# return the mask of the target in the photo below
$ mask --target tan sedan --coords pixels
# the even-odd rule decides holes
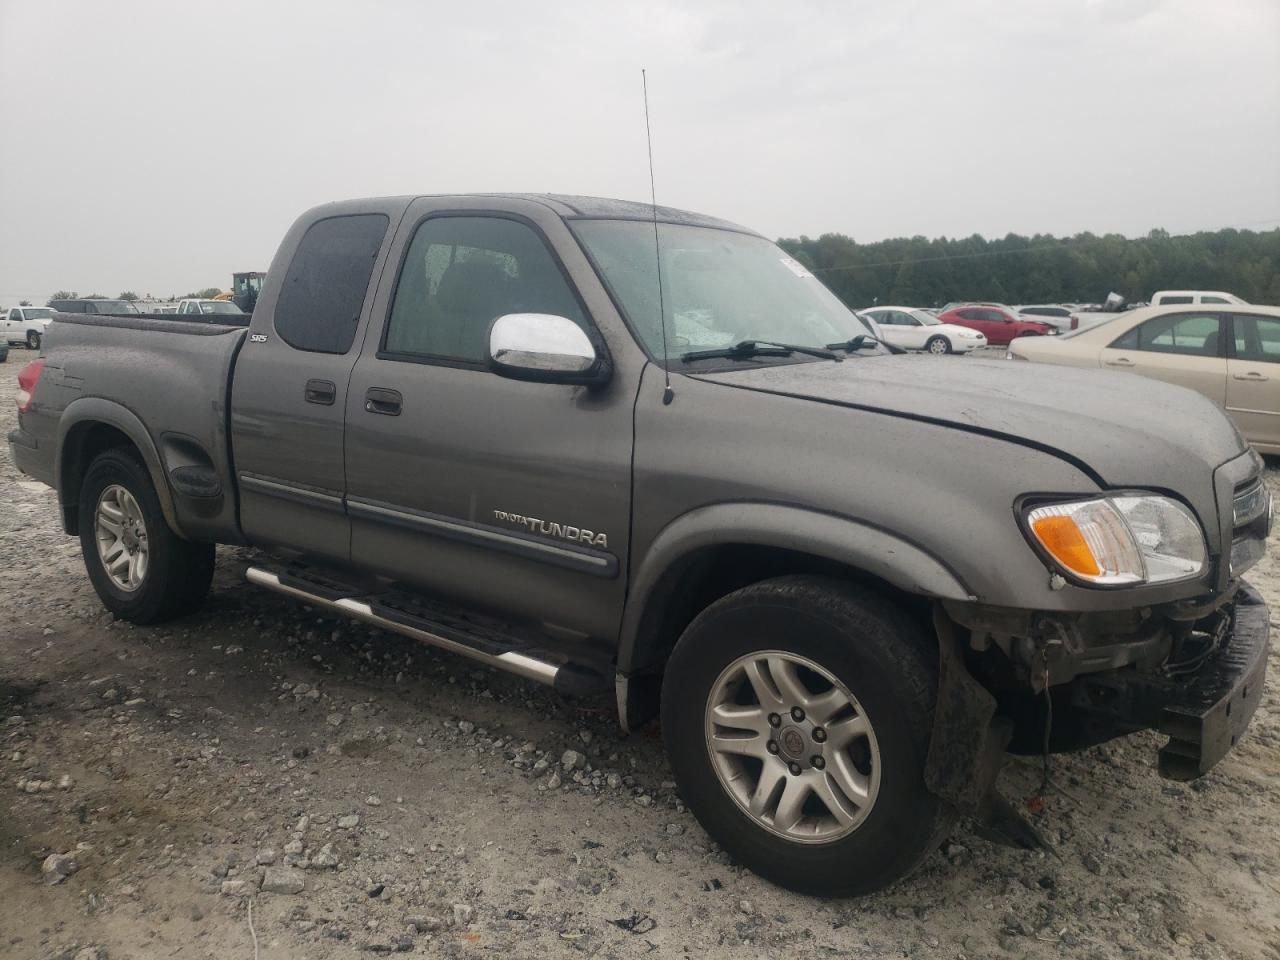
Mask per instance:
[[[1005,355],[1010,359],[1131,372],[1195,389],[1226,410],[1247,440],[1262,453],[1280,454],[1280,308],[1239,304],[1220,307],[1205,306],[1149,307],[1126,312],[1103,324],[1052,338],[1021,338],[1013,341]]]

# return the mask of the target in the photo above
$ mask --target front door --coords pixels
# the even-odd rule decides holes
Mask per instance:
[[[558,236],[579,270],[591,271],[557,216],[530,209],[530,219],[456,208],[457,201],[424,199],[412,204],[392,255],[401,264],[397,281],[375,305],[375,317],[354,370],[347,401],[347,500],[352,526],[352,562],[474,607],[528,615],[582,637],[613,636],[623,603],[629,526],[634,374],[618,375],[600,388],[521,382],[501,377],[487,369],[487,330],[496,317],[511,313],[546,313],[569,317],[600,342],[591,319],[546,235]]]
[[[1280,318],[1249,314],[1235,314],[1232,319],[1233,331],[1232,352],[1227,361],[1226,409],[1248,441],[1265,448],[1268,453],[1280,452]]]
[[[234,461],[241,496],[240,515],[242,530],[251,542],[328,560],[345,561],[349,555],[349,525],[342,501],[345,490],[343,450],[347,384],[358,352],[366,301],[372,299],[371,279],[379,276],[397,206],[389,203],[386,211],[333,216],[298,225],[281,246],[282,256],[296,249],[290,262],[273,264],[271,277],[284,279],[266,289],[238,358],[233,379],[232,430]]]
[[[1222,408],[1226,402],[1226,381],[1225,338],[1221,329],[1224,319],[1216,313],[1182,312],[1157,316],[1130,329],[1100,352],[1100,362],[1106,368],[1132,372],[1196,390]]]

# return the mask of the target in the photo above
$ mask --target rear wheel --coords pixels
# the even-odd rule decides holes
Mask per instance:
[[[39,350],[41,345],[41,334],[37,331],[32,330],[27,332],[26,341],[27,347],[32,350]]]
[[[927,340],[926,347],[927,352],[937,355],[942,355],[952,352],[952,348],[950,343],[945,336],[936,335]]]
[[[196,610],[207,593],[214,569],[214,545],[183,540],[169,528],[147,469],[134,452],[115,448],[99,455],[91,464],[81,485],[79,505],[79,534],[88,576],[105,607],[115,616],[139,624],[156,623]]]
[[[799,892],[834,896],[870,892],[907,875],[937,844],[952,821],[949,808],[926,790],[923,773],[937,683],[936,653],[924,632],[909,618],[864,589],[842,581],[812,577],[785,577],[752,585],[722,598],[697,617],[679,641],[665,672],[662,699],[662,729],[680,792],[705,828],[732,856],[767,879]]]

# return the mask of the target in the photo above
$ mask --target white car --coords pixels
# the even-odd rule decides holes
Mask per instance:
[[[987,338],[980,332],[963,326],[941,322],[936,316],[922,309],[898,306],[866,308],[859,313],[873,320],[879,326],[884,342],[909,350],[921,350],[936,354],[958,353],[963,354],[987,345]]]
[[[234,302],[221,300],[188,298],[179,301],[175,314],[182,316],[194,316],[229,315],[242,316],[243,312]]]
[[[44,307],[21,306],[9,309],[3,313],[3,331],[5,343],[14,345],[24,344],[31,349],[39,349],[45,330],[53,316],[54,310]]]
[[[1055,327],[1062,333],[1079,327],[1080,320],[1067,305],[1044,304],[1015,305],[1014,310],[1021,316],[1027,319],[1042,322]]]
[[[1221,291],[1177,290],[1164,290],[1154,293],[1150,302],[1150,306],[1191,305],[1211,304],[1218,305],[1230,304],[1239,305],[1247,305],[1246,301],[1230,293]]]

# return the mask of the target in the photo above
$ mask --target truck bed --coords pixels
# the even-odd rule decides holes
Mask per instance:
[[[27,428],[37,446],[32,455],[36,474],[56,472],[55,452],[80,421],[110,410],[112,424],[131,436],[141,448],[179,532],[191,538],[239,542],[235,485],[231,469],[227,409],[233,365],[247,332],[245,326],[148,317],[58,313],[45,335],[46,368],[43,377],[40,408],[27,418]],[[145,422],[135,411],[146,411]]]

